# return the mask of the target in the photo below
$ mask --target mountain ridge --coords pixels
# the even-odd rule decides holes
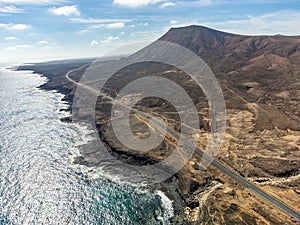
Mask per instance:
[[[248,100],[257,101],[267,101],[276,107],[282,106],[282,100],[279,105],[280,100],[275,92],[280,92],[287,91],[284,89],[296,90],[300,89],[298,74],[300,70],[300,36],[270,36],[266,35],[260,36],[246,36],[227,33],[201,26],[191,26],[182,28],[173,28],[158,40],[171,42],[185,47],[197,54],[210,66],[216,77],[229,83],[234,87],[240,84],[240,88],[233,88]],[[288,108],[293,107],[293,113],[300,119],[300,112],[295,111],[295,106],[292,107],[293,103],[289,101]],[[259,84],[247,90],[245,83],[256,82]]]

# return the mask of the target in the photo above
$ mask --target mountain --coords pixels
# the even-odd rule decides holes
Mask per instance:
[[[299,53],[298,49],[300,37],[298,36],[294,37],[284,36],[248,36],[232,34],[223,32],[200,26],[188,26],[190,27],[178,28],[173,28],[162,37],[159,39],[161,40],[175,43],[190,49],[201,57],[211,66],[216,66],[223,72],[227,73],[237,68],[244,66],[248,63],[252,63],[257,60],[261,61],[261,58],[256,58],[264,55],[266,60],[270,63],[272,62],[281,65],[287,66],[290,64],[286,64],[289,58],[295,65],[299,59]],[[267,59],[271,56],[276,56],[276,59]]]
[[[201,57],[211,68],[221,83],[224,82],[230,86],[236,93],[251,102],[262,102],[272,106],[275,109],[279,109],[298,123],[300,120],[300,111],[298,105],[300,98],[300,36],[246,36],[227,33],[200,26],[191,26],[182,28],[173,28],[163,36],[160,40],[174,43],[186,47]],[[285,127],[284,125],[273,124],[279,126]],[[299,129],[298,125],[294,127],[293,127]]]

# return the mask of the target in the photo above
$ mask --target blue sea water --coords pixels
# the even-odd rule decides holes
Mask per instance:
[[[107,225],[161,224],[169,224],[169,218],[173,215],[171,202],[160,191],[152,192],[129,183],[119,183],[100,175],[95,178],[91,178],[71,163],[72,155],[80,143],[85,143],[88,138],[88,128],[78,124],[70,124],[62,123],[59,119],[65,116],[66,112],[60,112],[59,109],[66,108],[66,103],[61,101],[63,96],[59,93],[40,90],[38,86],[46,82],[46,78],[28,71],[13,71],[2,68],[0,72],[0,199],[0,225],[43,224],[70,224],[79,225],[100,224]]]

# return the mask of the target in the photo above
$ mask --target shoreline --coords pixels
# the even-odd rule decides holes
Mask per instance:
[[[181,197],[181,192],[175,177],[174,176],[170,178],[173,178],[161,183],[149,186],[149,191],[161,198],[162,207],[168,215],[172,214],[172,217],[168,218],[170,224],[190,224],[185,222],[184,221],[184,217],[181,215],[186,205],[184,198]],[[29,71],[42,77],[46,78],[45,83],[36,88],[45,91],[56,91],[64,97],[59,101],[65,102],[67,107],[59,109],[59,112],[64,112],[70,115],[60,118],[60,121],[64,123],[72,123],[72,112],[73,96],[72,92],[76,87],[70,82],[65,78],[65,75],[59,77],[63,81],[61,84],[57,84],[53,78],[53,74],[50,73],[48,74],[40,70],[37,70],[33,68],[37,64],[18,66],[8,69],[13,69],[17,71]],[[94,140],[93,136],[92,138],[83,143],[77,146],[79,155],[72,155],[72,164],[80,166],[85,166],[88,171],[96,165],[90,165],[85,162],[84,157],[84,152],[83,148],[90,145]],[[114,155],[118,157],[118,150],[111,150],[114,154]],[[130,157],[134,158],[136,156],[134,154],[130,154],[129,158]],[[97,133],[101,130],[97,128]],[[173,207],[170,210],[170,204]],[[32,69],[25,69],[29,67]],[[92,136],[89,133],[88,136]],[[167,199],[169,202],[165,202]],[[149,158],[148,160],[153,161]],[[166,208],[164,207],[169,206]]]

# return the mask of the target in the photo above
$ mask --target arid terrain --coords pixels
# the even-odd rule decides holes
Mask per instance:
[[[300,211],[300,114],[299,106],[300,98],[300,37],[274,36],[244,36],[226,33],[198,26],[172,29],[159,39],[186,47],[202,58],[209,66],[216,76],[223,91],[227,110],[227,131],[218,158],[223,163],[293,208]],[[287,216],[243,186],[234,181],[212,166],[204,171],[199,169],[200,156],[195,155],[181,171],[164,183],[162,187],[174,201],[176,214],[172,224],[298,224],[295,220]],[[127,84],[140,77],[153,76],[168,78],[183,87],[190,96],[197,108],[200,122],[199,133],[199,148],[205,149],[211,126],[209,108],[204,94],[188,75],[176,68],[160,63],[149,62],[135,64],[118,71],[106,84],[104,92],[112,98]],[[177,141],[167,136],[159,147],[143,154],[131,150],[118,141],[113,131],[110,118],[111,102],[99,96],[96,108],[96,123],[100,137],[110,149],[113,155],[130,164],[151,164],[165,159],[175,148]],[[72,69],[81,68],[70,74],[71,78],[78,81],[92,60],[87,61],[46,64],[39,64],[23,66],[18,69],[31,69],[48,77],[50,81],[42,88],[59,90],[66,95],[65,99],[72,103],[75,85],[65,78],[65,74]],[[162,118],[172,130],[180,132],[179,115],[171,104],[161,99],[152,97],[142,100],[136,105],[137,109]],[[132,130],[140,139],[150,134],[147,122],[132,114],[131,123]],[[83,150],[82,157],[74,161],[89,166],[97,166],[94,160],[90,161]],[[174,186],[177,197],[169,186]]]

